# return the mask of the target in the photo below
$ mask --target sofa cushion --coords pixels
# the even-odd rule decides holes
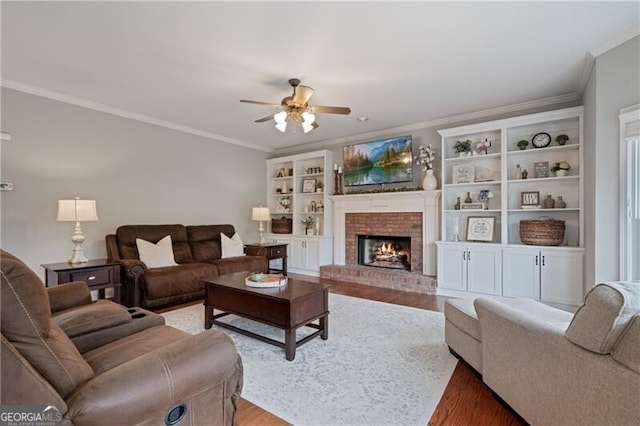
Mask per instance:
[[[185,226],[178,224],[173,225],[127,225],[121,226],[116,230],[116,234],[119,248],[120,258],[125,259],[140,259],[135,239],[139,238],[153,243],[157,243],[161,239],[168,235],[171,236],[173,252],[175,260],[178,264],[193,262],[193,258],[191,252],[188,242],[187,232]]]
[[[119,339],[106,344],[84,353],[85,360],[90,364],[97,374],[110,370],[130,360],[153,351],[189,336],[189,334],[176,328],[164,325],[159,325]]]
[[[461,330],[478,341],[481,341],[481,331],[477,315],[474,306],[474,299],[470,298],[454,299],[453,298],[446,301],[444,307],[445,318]]]
[[[231,238],[235,233],[234,225],[225,224],[223,225],[207,225],[187,226],[188,239],[191,249],[194,262],[204,262],[211,263],[221,258],[221,233]]]
[[[224,259],[220,259],[214,262],[218,269],[219,275],[223,275],[233,273],[245,271],[250,272],[255,271],[264,272],[268,272],[268,266],[266,257],[260,256],[242,256],[240,257],[233,257]]]
[[[53,321],[70,337],[74,337],[127,323],[132,321],[131,316],[125,307],[107,300],[102,299],[88,305],[84,305],[58,312],[53,317]]]
[[[141,260],[149,269],[153,268],[174,266],[178,265],[176,264],[172,247],[171,235],[167,235],[156,243],[155,244],[139,238],[136,239],[136,246]]]
[[[179,265],[174,267],[158,268],[148,270],[144,275],[145,294],[148,299],[155,299],[168,297],[177,295],[193,293],[204,289],[204,280],[214,278],[219,275],[217,266],[215,264],[199,263],[188,263]]]
[[[611,352],[612,357],[619,362],[637,373],[640,373],[640,314],[636,314],[631,320]]]
[[[236,232],[231,239],[222,233],[221,236],[221,240],[222,254],[221,256],[223,259],[233,257],[244,256],[244,245],[239,235]]]
[[[50,383],[63,398],[69,394],[79,385],[94,376],[94,372],[84,360],[69,338],[56,324],[52,323],[48,296],[45,288],[38,276],[20,260],[2,250],[1,255],[1,314],[2,334],[43,377]]]
[[[567,339],[585,349],[601,354],[609,354],[633,316],[640,311],[640,284],[629,282],[608,282],[598,284],[587,293],[584,303],[575,314],[566,332]]]

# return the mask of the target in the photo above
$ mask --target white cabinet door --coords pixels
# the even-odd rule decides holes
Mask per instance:
[[[541,290],[540,299],[545,302],[558,303],[572,305],[580,305],[583,301],[582,255],[582,253],[541,250]]]
[[[500,295],[502,290],[501,281],[502,272],[501,255],[501,248],[487,247],[471,246],[467,248],[466,260],[467,262],[467,291],[496,295]]]
[[[466,247],[459,245],[444,245],[439,245],[438,252],[438,286],[446,289],[466,291],[466,286],[467,267],[466,260]]]
[[[306,259],[306,253],[304,245],[304,239],[292,238],[288,253],[289,261],[289,267],[292,269],[303,269],[305,265]]]
[[[508,297],[520,297],[538,299],[540,298],[540,257],[538,249],[515,248],[511,248],[503,250],[503,290],[502,295]]]
[[[306,257],[305,262],[305,269],[313,271],[319,271],[320,267],[320,241],[315,239],[309,239],[305,241],[305,253]]]

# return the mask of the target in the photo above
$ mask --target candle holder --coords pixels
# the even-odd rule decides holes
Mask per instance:
[[[343,195],[342,186],[342,179],[343,173],[342,173],[338,170],[334,170],[334,195]]]

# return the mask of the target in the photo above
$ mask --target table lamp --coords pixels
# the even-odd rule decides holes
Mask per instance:
[[[84,256],[82,245],[85,239],[80,224],[81,221],[96,221],[98,220],[95,200],[82,200],[77,197],[75,199],[69,200],[58,200],[58,210],[57,221],[70,221],[75,222],[75,228],[71,240],[75,245],[72,258],[68,262],[74,264],[88,262],[88,259]]]
[[[261,207],[254,207],[252,210],[252,221],[259,221],[259,229],[258,227],[259,235],[259,244],[265,244],[264,237],[264,230],[263,221],[267,221],[270,220],[270,211],[268,207],[264,207],[260,206]]]

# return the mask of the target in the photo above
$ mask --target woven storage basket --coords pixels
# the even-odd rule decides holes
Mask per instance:
[[[272,218],[271,229],[272,233],[279,234],[287,234],[292,233],[292,219],[283,217],[280,219]]]
[[[529,245],[550,246],[558,246],[564,241],[565,221],[550,219],[543,219],[539,220],[520,220],[520,238],[523,244]]]

